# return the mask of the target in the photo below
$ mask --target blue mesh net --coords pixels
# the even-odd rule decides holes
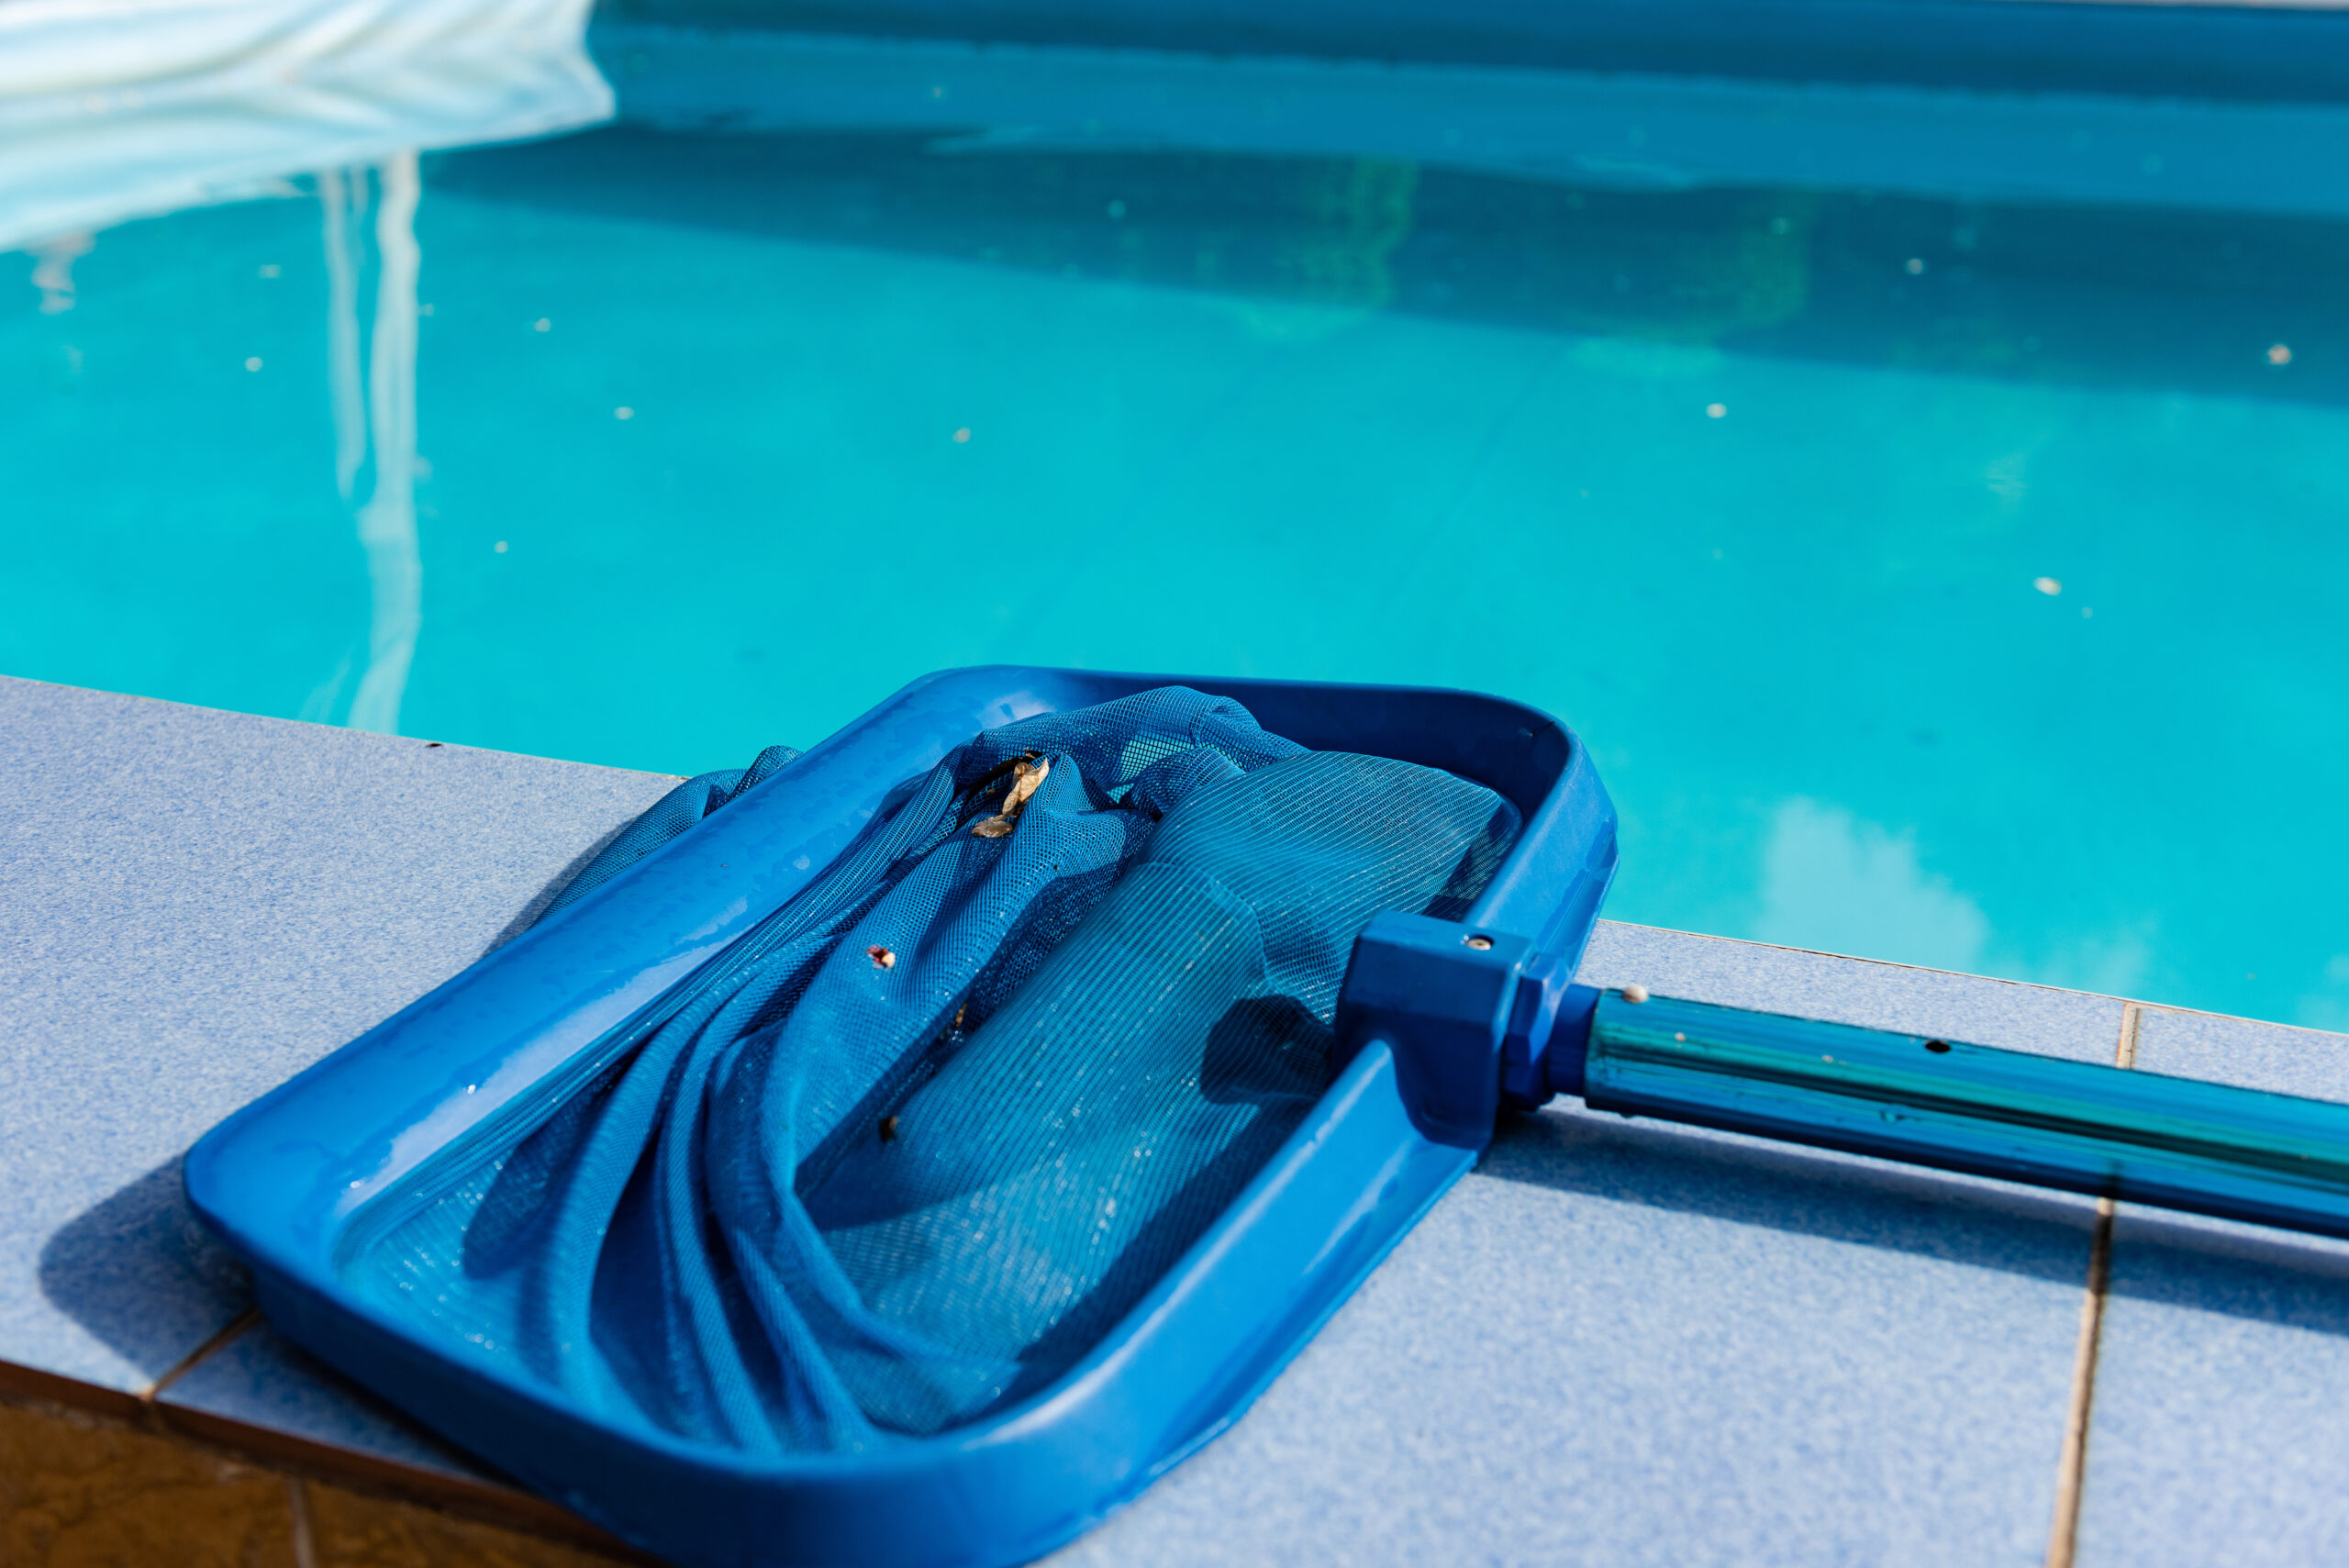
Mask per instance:
[[[1161,1278],[1293,1130],[1330,1080],[1333,1006],[1354,935],[1382,909],[1459,917],[1498,864],[1520,824],[1494,792],[1436,770],[1375,757],[1309,751],[1263,730],[1239,704],[1177,687],[985,731],[894,795],[860,839],[796,897],[687,983],[691,997],[632,1051],[394,1240],[394,1294],[450,1333],[515,1355],[579,1402],[684,1436],[757,1451],[862,1449],[962,1424],[1043,1387],[1074,1363]],[[602,881],[789,762],[778,748],[747,770],[684,784],[581,874],[578,890]]]

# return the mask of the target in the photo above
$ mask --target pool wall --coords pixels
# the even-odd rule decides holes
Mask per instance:
[[[1074,44],[1217,54],[1295,55],[1559,69],[2026,90],[2055,89],[2262,101],[2336,101],[2349,95],[2348,18],[2321,6],[2076,4],[2010,0],[1576,0],[1565,5],[1511,0],[606,0],[599,18],[1039,44]]]

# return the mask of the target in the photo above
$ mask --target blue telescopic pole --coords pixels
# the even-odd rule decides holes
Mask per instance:
[[[1573,987],[1542,1058],[1548,1090],[1580,1095],[1591,1108],[1664,1118],[2005,1179],[2337,1236],[2349,1236],[2349,1106],[1922,1036],[1876,1030],[1618,991],[1596,994]]]
[[[1394,911],[1375,917],[1358,940],[1336,1015],[1341,1051],[1378,1037],[1394,1049],[1398,1086],[1422,1135],[1464,1148],[1483,1148],[1501,1107],[1533,1108],[1557,1095],[1579,1095],[1590,1108],[1700,1125],[1918,1164],[2349,1238],[2349,1106],[1913,1034],[1879,1030],[1652,995],[1637,985],[1605,992],[1572,983],[1570,962],[1522,938]]]

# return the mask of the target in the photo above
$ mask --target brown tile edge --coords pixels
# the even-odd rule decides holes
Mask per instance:
[[[315,1481],[597,1551],[619,1562],[660,1568],[661,1562],[559,1506],[514,1487],[408,1465],[183,1407],[150,1403],[131,1393],[86,1383],[0,1360],[0,1403],[61,1407],[192,1442],[233,1459],[301,1479]]]
[[[88,1384],[17,1363],[0,1361],[0,1398],[14,1403],[35,1403],[61,1407],[142,1426],[150,1426],[150,1407],[136,1393]]]

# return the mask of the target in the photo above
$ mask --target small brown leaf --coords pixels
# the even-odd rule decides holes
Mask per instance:
[[[879,1139],[885,1143],[895,1140],[898,1133],[899,1118],[895,1115],[883,1118],[878,1125]]]
[[[1010,833],[1026,804],[1049,773],[1049,760],[1041,758],[1033,762],[1019,760],[1012,764],[1013,781],[999,814],[977,821],[971,829],[975,836],[989,839],[1001,838]]]
[[[1006,797],[1003,812],[1006,817],[1016,817],[1047,777],[1050,768],[1049,758],[1040,758],[1032,763],[1020,762],[1014,767],[1014,782]]]

